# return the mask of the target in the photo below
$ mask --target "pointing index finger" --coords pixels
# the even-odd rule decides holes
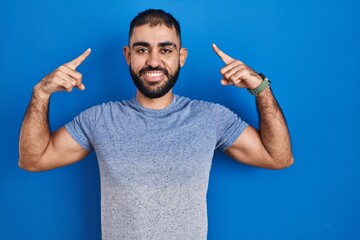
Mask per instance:
[[[91,51],[91,50],[89,47],[86,51],[76,58],[69,62],[65,64],[67,66],[73,69],[74,70],[90,55]]]
[[[228,55],[226,54],[222,51],[214,44],[212,44],[212,47],[216,54],[227,64],[228,64],[234,61],[234,59]]]

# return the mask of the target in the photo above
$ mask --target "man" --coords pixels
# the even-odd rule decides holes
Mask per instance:
[[[72,61],[61,66],[43,79],[34,87],[32,97],[23,122],[20,137],[20,151],[19,166],[30,171],[41,171],[55,168],[78,162],[95,149],[98,158],[101,178],[102,239],[207,239],[207,225],[206,198],[210,168],[214,150],[219,148],[236,160],[245,164],[272,169],[281,169],[291,165],[293,160],[288,130],[282,113],[270,89],[268,80],[262,75],[257,73],[240,61],[232,58],[213,45],[213,51],[225,62],[225,67],[221,69],[222,84],[251,89],[255,95],[260,117],[260,132],[244,122],[235,114],[221,105],[202,101],[196,101],[176,95],[172,91],[178,77],[180,69],[185,63],[188,51],[182,47],[180,26],[173,16],[160,10],[147,10],[137,15],[132,21],[130,25],[128,46],[124,46],[124,55],[137,90],[134,99],[118,102],[111,102],[90,108],[79,115],[72,121],[53,133],[50,133],[48,123],[48,107],[50,96],[57,91],[70,91],[75,87],[83,91],[82,75],[75,69],[91,54],[89,49]]]

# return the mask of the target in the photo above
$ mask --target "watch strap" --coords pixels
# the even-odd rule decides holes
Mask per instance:
[[[270,81],[264,74],[260,73],[259,74],[263,80],[260,84],[259,86],[254,89],[249,89],[249,88],[247,89],[252,95],[257,96],[263,91],[270,85]]]

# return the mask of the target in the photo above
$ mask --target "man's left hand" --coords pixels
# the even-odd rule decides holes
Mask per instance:
[[[241,61],[234,59],[222,51],[214,44],[212,44],[212,47],[215,52],[223,61],[227,65],[220,70],[220,74],[222,75],[221,84],[226,86],[227,85],[233,85],[241,88],[245,88],[254,89],[259,86],[262,81],[262,77],[253,70]]]

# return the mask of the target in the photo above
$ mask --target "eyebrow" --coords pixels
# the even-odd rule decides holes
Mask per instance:
[[[162,42],[157,45],[161,47],[171,46],[175,48],[176,49],[177,49],[177,45],[175,43],[169,42]]]
[[[158,46],[161,47],[172,46],[176,49],[177,49],[177,45],[174,43],[166,41],[167,42],[162,42],[158,43]],[[132,48],[133,47],[139,46],[150,47],[150,44],[148,42],[138,41],[140,42],[136,42],[132,44]]]
[[[150,44],[146,42],[143,42],[139,41],[141,42],[136,42],[132,44],[132,47],[138,46],[142,46],[149,47],[150,45]]]

